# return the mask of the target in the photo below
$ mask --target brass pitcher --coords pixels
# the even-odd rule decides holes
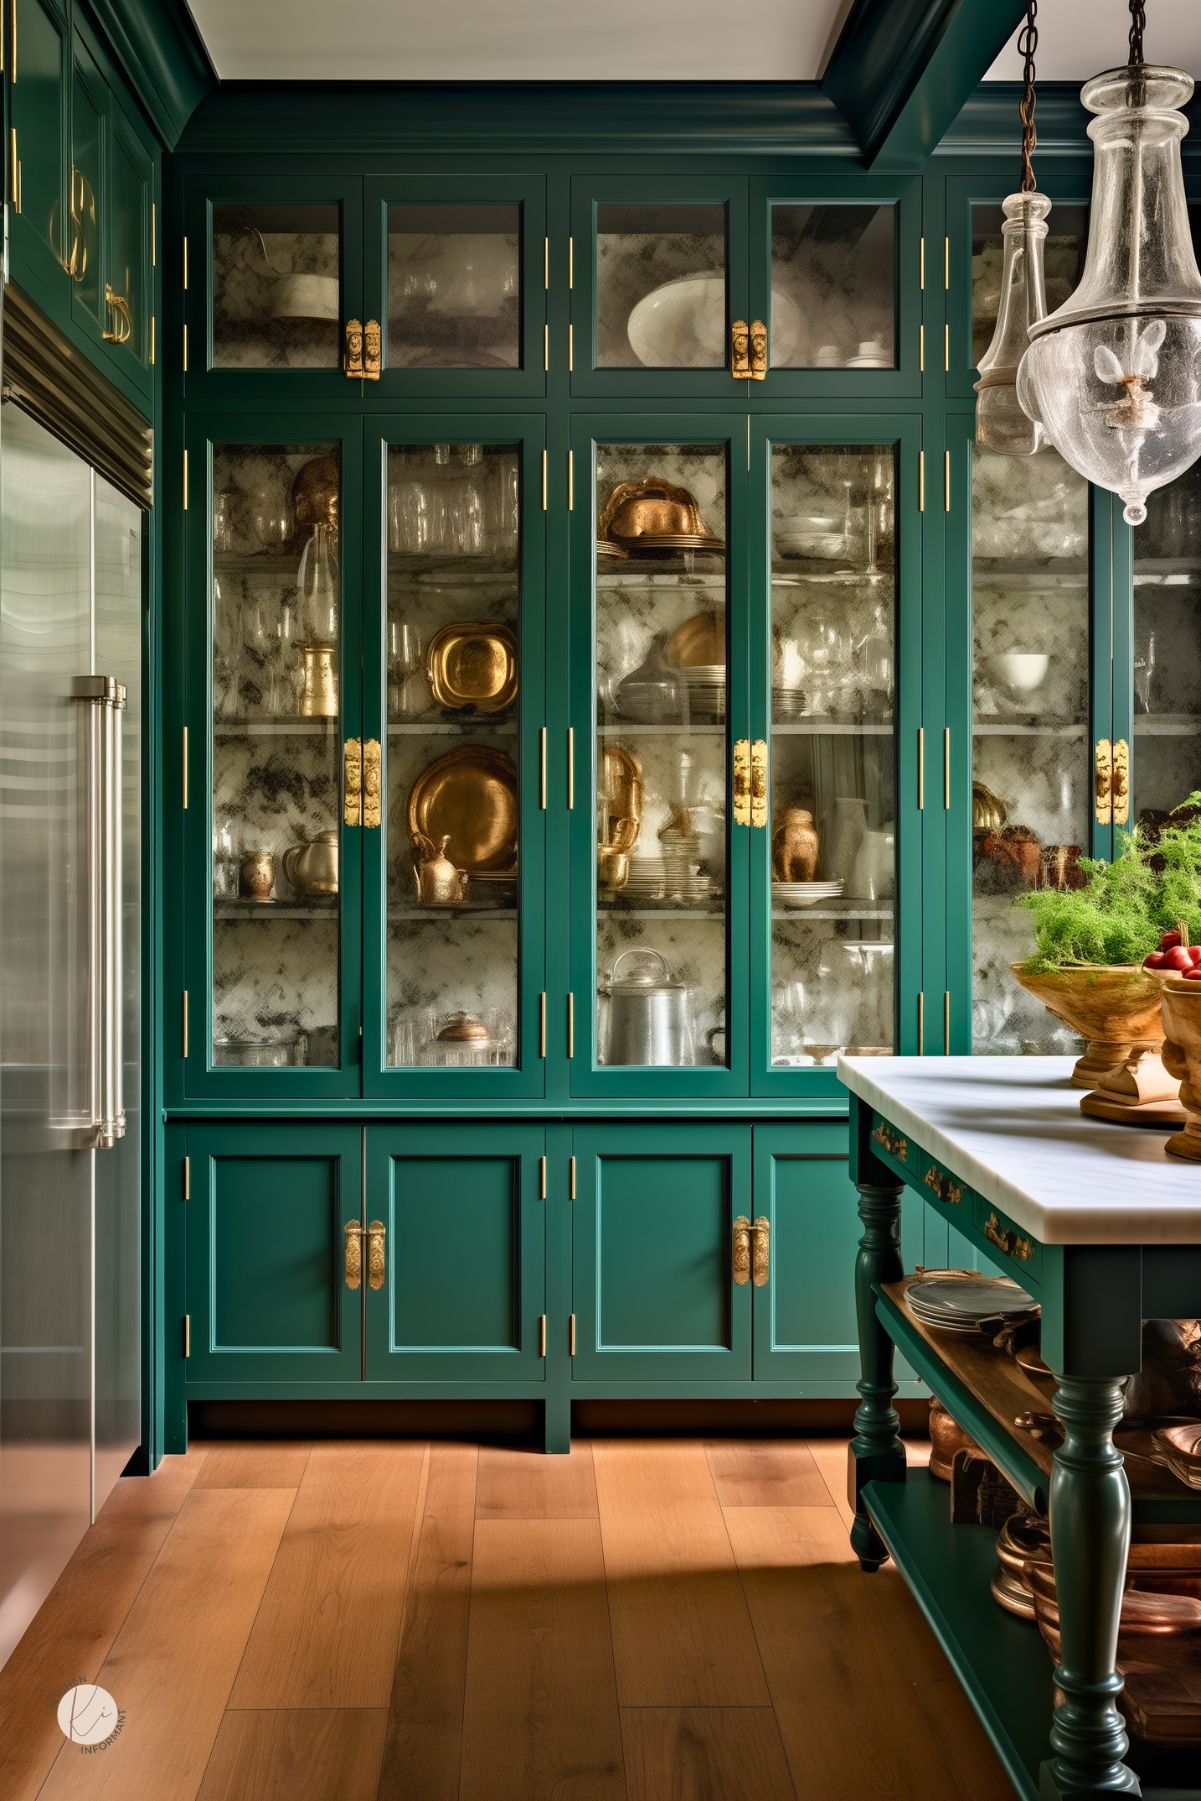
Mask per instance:
[[[284,851],[282,860],[284,873],[288,882],[302,895],[337,895],[339,883],[339,837],[336,831],[326,830],[307,843],[295,845]]]
[[[339,709],[336,669],[334,665],[335,647],[327,642],[302,645],[303,681],[299,710],[300,717],[317,718],[337,718]]]
[[[416,833],[412,839],[414,862],[414,877],[418,902],[423,905],[450,905],[463,902],[468,880],[467,872],[458,868],[445,853],[450,837],[442,836],[436,844],[426,834]]]

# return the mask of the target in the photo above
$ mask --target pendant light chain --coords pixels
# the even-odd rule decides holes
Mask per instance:
[[[1140,65],[1144,62],[1143,45],[1143,37],[1146,21],[1146,11],[1144,0],[1130,0],[1129,9],[1131,17],[1131,24],[1129,34],[1129,49],[1128,66],[1133,67]]]
[[[1028,0],[1026,23],[1018,38],[1018,49],[1023,58],[1023,72],[1024,86],[1019,111],[1022,128],[1022,174],[1020,188],[1023,193],[1036,192],[1037,184],[1033,169],[1032,158],[1037,142],[1035,118],[1036,97],[1035,90],[1035,56],[1038,42],[1037,15],[1037,0]]]

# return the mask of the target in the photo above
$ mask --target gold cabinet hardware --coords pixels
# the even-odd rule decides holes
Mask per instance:
[[[546,1054],[546,994],[544,990],[539,996],[539,1057],[545,1060]]]
[[[364,335],[362,322],[355,317],[346,321],[344,332],[344,372],[348,378],[361,380],[364,376]]]
[[[186,292],[188,288],[188,239],[185,234],[182,239],[182,288]]]
[[[549,323],[544,323],[544,372],[549,372]]]
[[[754,1221],[751,1231],[752,1282],[755,1287],[763,1287],[768,1283],[770,1272],[770,1237],[771,1229],[770,1220],[765,1216],[759,1216]]]
[[[377,1291],[383,1288],[385,1281],[385,1252],[386,1228],[382,1221],[372,1220],[367,1228],[368,1254],[368,1285],[371,1290]]]
[[[576,1354],[576,1316],[572,1312],[569,1316],[569,1356],[573,1358]]]
[[[755,740],[751,748],[750,815],[749,823],[752,828],[765,828],[767,824],[768,766],[768,748],[765,740]]]
[[[189,800],[189,749],[188,728],[186,724],[182,729],[181,770],[181,802],[182,810],[188,810]]]
[[[149,321],[150,330],[149,335],[149,366],[154,367],[156,360],[156,316],[151,313]]]
[[[567,807],[569,811],[574,810],[574,728],[569,726],[567,730]]]
[[[919,990],[917,998],[917,1052],[919,1056],[924,1055],[924,992]]]
[[[346,827],[358,827],[362,822],[363,747],[359,738],[348,738],[344,744],[343,777],[343,820]]]
[[[185,1061],[188,1057],[189,1026],[188,991],[186,988],[182,993],[181,1025],[182,1041],[182,1056]]]
[[[364,379],[377,381],[381,379],[382,359],[382,334],[380,322],[376,319],[369,319],[364,326],[363,339],[363,375]]]
[[[189,482],[188,477],[189,473],[188,452],[186,448],[183,452],[182,487],[182,510],[186,512],[188,508]]]
[[[568,370],[569,374],[573,372],[574,355],[573,350],[573,325],[568,323]]]
[[[949,236],[944,236],[944,291],[949,291]]]
[[[545,1200],[547,1196],[547,1159],[544,1154],[539,1160],[539,1198]]]
[[[549,237],[544,235],[544,290],[549,290]]]
[[[733,785],[732,810],[735,825],[749,826],[751,818],[751,757],[749,740],[739,738],[733,746]]]
[[[1016,1232],[1002,1227],[997,1213],[993,1210],[983,1226],[984,1236],[1005,1254],[1023,1262],[1028,1261],[1032,1255],[1032,1246],[1030,1241]]]
[[[576,1198],[576,1158],[573,1153],[569,1160],[569,1197],[573,1202]]]
[[[363,1228],[357,1220],[351,1219],[344,1223],[344,1281],[347,1289],[357,1290],[361,1287],[362,1273],[362,1246]]]
[[[919,239],[919,291],[924,291],[925,285],[925,249],[924,234]]]
[[[944,371],[949,371],[949,323],[944,324]]]
[[[944,1055],[950,1055],[950,1020],[951,998],[949,991],[944,991],[943,1014],[944,1046]]]
[[[569,449],[567,456],[567,504],[569,513],[574,510],[574,452]]]
[[[945,727],[943,737],[944,759],[944,781],[943,786],[944,810],[950,810],[951,766],[950,748],[951,738],[950,727]]]
[[[157,267],[157,212],[156,203],[152,201],[150,208],[150,259],[152,268]]]
[[[932,1164],[923,1178],[923,1183],[939,1201],[949,1205],[958,1205],[962,1202],[964,1192],[962,1186],[955,1182]]]
[[[541,1358],[545,1359],[547,1352],[547,1329],[546,1314],[541,1314],[539,1320],[539,1354]]]
[[[97,216],[94,192],[82,171],[72,167],[71,171],[68,216],[72,235],[70,253],[59,258],[65,271],[77,284],[85,280],[88,267],[88,243],[95,235]],[[111,289],[106,286],[105,294],[107,303],[112,307]]]
[[[15,127],[10,127],[10,151],[9,155],[10,171],[10,199],[16,213],[21,213],[21,193],[20,166],[17,131]]]
[[[568,285],[569,291],[573,289],[574,283],[574,243],[573,236],[569,236],[568,243]]]
[[[901,1162],[907,1162],[908,1147],[907,1140],[897,1134],[883,1121],[878,1121],[871,1134],[872,1141]]]
[[[950,509],[951,483],[951,454],[948,448],[944,453],[944,511],[949,513]]]
[[[548,508],[548,450],[543,449],[541,455],[541,499],[542,509],[545,513]]]
[[[539,732],[539,785],[540,809],[545,811],[547,806],[547,729],[544,725]]]
[[[732,1247],[732,1278],[735,1285],[746,1286],[750,1279],[751,1263],[751,1230],[749,1217],[740,1214],[733,1222]]]
[[[918,810],[924,810],[924,783],[925,767],[924,727],[919,727],[917,735],[918,740],[917,749],[917,804]]]
[[[1113,775],[1113,748],[1109,739],[1099,739],[1095,745],[1094,770],[1095,821],[1099,825],[1111,824],[1113,819],[1112,779]]]
[[[736,320],[731,323],[730,334],[730,370],[732,378],[747,380],[751,378],[750,348],[750,336],[747,322],[743,320]]]
[[[567,998],[567,1056],[569,1060],[574,1058],[575,1018],[574,999],[574,991],[568,991]]]
[[[924,373],[924,323],[919,326],[919,373]]]
[[[186,1201],[190,1199],[190,1156],[185,1156],[183,1160],[183,1199]]]
[[[768,367],[768,336],[766,324],[761,320],[753,320],[750,327],[750,375],[752,380],[761,381],[766,379]]]
[[[188,368],[188,328],[185,322],[182,328],[182,371],[186,373]]]
[[[185,1360],[190,1359],[190,1314],[183,1315],[183,1356]]]
[[[382,778],[382,753],[380,741],[368,738],[363,743],[362,776],[362,824],[365,829],[377,829],[381,826],[382,812],[381,788]]]
[[[1111,785],[1112,807],[1112,820],[1115,825],[1126,825],[1129,820],[1129,746],[1126,740],[1118,740],[1113,743]]]
[[[918,493],[919,513],[924,513],[925,489],[925,473],[924,450],[920,450],[918,468]]]

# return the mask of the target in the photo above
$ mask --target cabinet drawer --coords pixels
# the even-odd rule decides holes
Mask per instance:
[[[930,1198],[929,1203],[935,1212],[956,1225],[962,1225],[972,1218],[972,1193],[962,1181],[933,1158],[925,1157],[925,1166],[921,1178],[921,1187]]]
[[[1019,1228],[994,1205],[978,1195],[974,1197],[974,1226],[987,1242],[989,1258],[1020,1283],[1041,1280],[1042,1246]]]
[[[924,1152],[879,1115],[872,1113],[870,1139],[872,1150],[880,1159],[908,1181],[921,1181],[928,1161]]]

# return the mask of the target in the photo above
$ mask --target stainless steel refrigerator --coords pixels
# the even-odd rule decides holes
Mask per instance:
[[[143,513],[64,441],[10,400],[0,406],[0,1663],[4,1662],[140,1441],[140,716],[143,610]]]

